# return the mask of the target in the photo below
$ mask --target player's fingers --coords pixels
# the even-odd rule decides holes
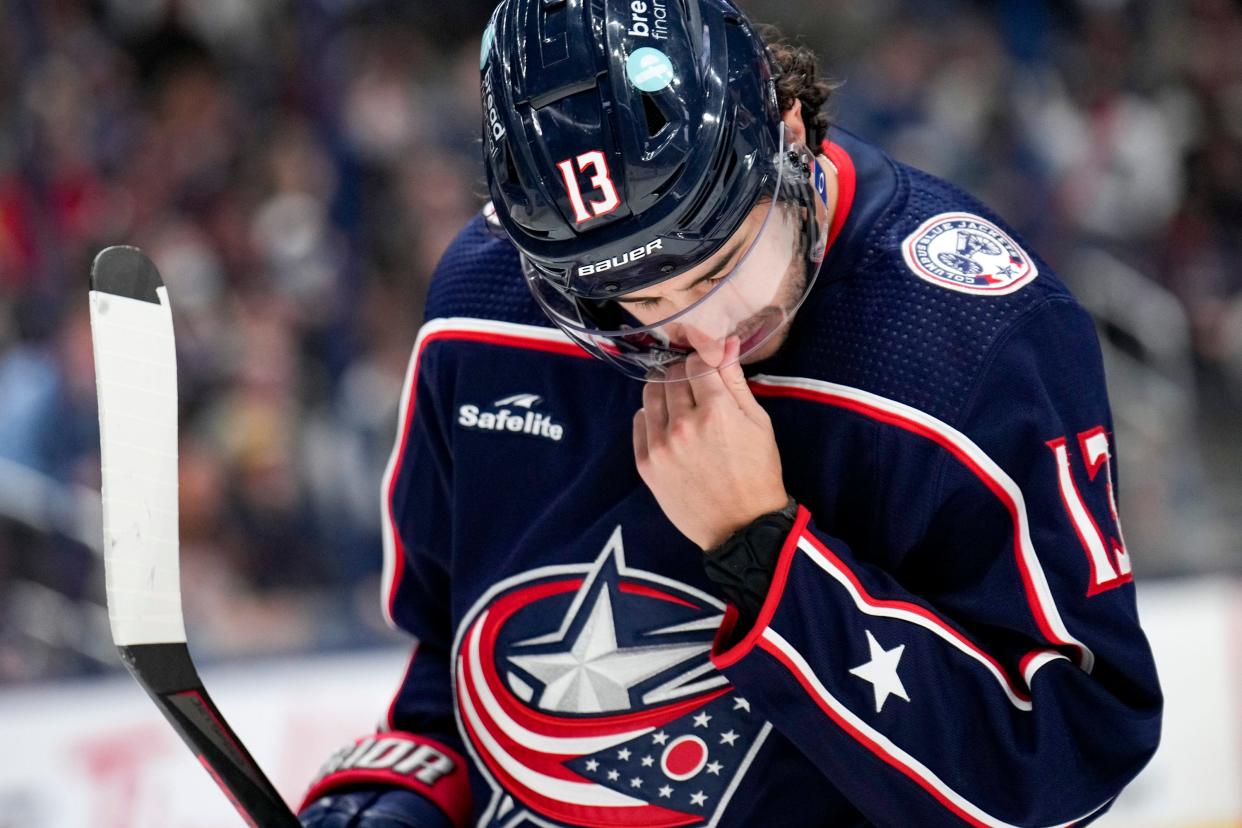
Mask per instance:
[[[696,406],[702,407],[714,404],[724,404],[734,408],[738,407],[733,395],[727,387],[718,369],[712,366],[696,352],[690,355],[686,362],[686,370]]]
[[[646,415],[645,410],[640,408],[634,415],[632,428],[633,448],[636,461],[640,465],[646,462],[648,454],[646,426]]]
[[[642,397],[645,416],[645,425],[649,431],[661,431],[667,427],[668,415],[664,391],[662,386],[666,383],[655,381],[647,381],[644,386]]]
[[[723,386],[742,410],[752,413],[762,408],[758,403],[748,385],[744,371],[738,357],[740,342],[739,338],[735,336],[730,336],[725,345],[724,367],[719,369],[718,374]]]
[[[666,382],[660,384],[664,387],[668,419],[670,424],[680,418],[689,416],[696,404],[690,384],[686,378],[686,365],[683,361],[669,367]]]

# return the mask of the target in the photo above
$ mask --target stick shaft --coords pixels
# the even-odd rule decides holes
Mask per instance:
[[[226,721],[204,688],[184,643],[123,646],[118,648],[127,667],[249,825],[260,828],[300,828],[299,822]]]

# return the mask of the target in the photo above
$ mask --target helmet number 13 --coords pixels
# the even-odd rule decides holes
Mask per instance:
[[[557,166],[563,177],[571,203],[574,209],[576,223],[580,224],[613,211],[621,204],[603,152],[597,150],[581,154],[575,158],[562,161]],[[589,202],[589,209],[579,185],[577,172],[587,173],[591,174],[590,185],[603,197]]]

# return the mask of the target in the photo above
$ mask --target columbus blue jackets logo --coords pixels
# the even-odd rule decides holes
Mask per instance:
[[[1000,295],[1015,292],[1038,276],[1038,269],[1032,258],[996,225],[976,215],[960,213],[943,213],[929,219],[903,241],[902,252],[907,265],[921,278],[942,287],[971,294]]]
[[[625,566],[621,527],[617,528],[594,563],[540,568],[499,582],[478,601],[462,622],[454,648],[454,683],[459,721],[469,751],[495,792],[477,824],[485,827],[595,825],[693,826],[716,824],[771,727],[709,662],[709,650],[723,613],[720,601],[675,581]]]

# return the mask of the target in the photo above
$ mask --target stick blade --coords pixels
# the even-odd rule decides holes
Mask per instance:
[[[115,644],[126,645],[185,641],[179,584],[177,443],[178,419],[175,340],[168,294],[154,265],[139,248],[116,245],[98,254],[91,272],[90,314],[98,396],[101,446],[104,555],[109,615]]]
[[[155,266],[142,250],[136,247],[125,245],[107,247],[97,255],[92,266],[90,278],[90,289],[123,297],[160,304],[160,299],[157,290],[165,285]]]
[[[208,696],[193,665],[186,643],[179,579],[178,414],[175,342],[170,302],[161,277],[151,261],[139,248],[115,245],[97,255],[90,275],[90,315],[99,405],[101,447],[105,577],[110,628],[124,662],[249,825],[259,828],[298,828],[299,823]]]

